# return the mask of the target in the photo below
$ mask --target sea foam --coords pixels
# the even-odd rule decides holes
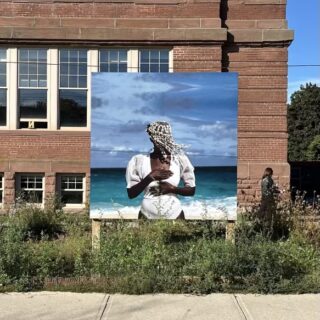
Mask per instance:
[[[186,219],[221,220],[236,220],[237,214],[237,199],[235,195],[234,197],[228,197],[206,200],[191,200],[182,202],[182,206]],[[124,206],[114,202],[111,207],[110,204],[102,204],[99,206],[92,206],[90,213],[90,218],[103,219],[117,219],[121,218],[126,219],[137,219],[140,206]]]

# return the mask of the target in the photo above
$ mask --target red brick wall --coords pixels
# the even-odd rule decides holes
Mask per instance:
[[[265,167],[272,167],[274,171],[274,177],[282,189],[288,187],[290,172],[287,160],[287,109],[286,105],[287,95],[287,67],[288,55],[287,48],[289,44],[285,37],[281,40],[281,36],[288,32],[285,17],[285,1],[247,1],[227,0],[228,11],[224,16],[223,24],[227,26],[232,35],[223,47],[223,70],[238,72],[239,76],[238,138],[238,203],[247,205],[253,203],[259,199],[260,193],[260,180]]]
[[[289,183],[289,167],[287,159],[286,101],[287,89],[287,48],[292,38],[285,19],[286,0],[155,0],[79,1],[71,0],[67,1],[51,0],[22,2],[13,0],[0,2],[0,43],[14,45],[18,43],[68,45],[72,43],[79,46],[120,44],[125,45],[160,45],[173,46],[174,72],[218,71],[239,73],[238,161],[238,201],[240,205],[251,203],[259,198],[259,183],[264,167],[272,166],[276,180],[283,185]],[[49,191],[55,189],[55,172],[87,172],[88,181],[87,188],[89,192],[90,170],[89,166],[90,146],[90,138],[88,133],[51,132],[30,134],[26,131],[0,132],[0,169],[5,173],[6,185],[12,186],[15,170],[32,171],[37,169],[45,172]],[[13,189],[9,188],[5,194],[7,200],[11,202],[13,198]]]
[[[9,205],[14,203],[15,191],[15,173],[43,173],[45,176],[45,197],[49,198],[56,190],[56,173],[83,173],[87,175],[86,184],[86,189],[88,193],[90,189],[90,132],[49,132],[23,131],[15,130],[13,131],[0,131],[0,172],[4,172],[4,184],[5,188],[4,195],[5,204]]]

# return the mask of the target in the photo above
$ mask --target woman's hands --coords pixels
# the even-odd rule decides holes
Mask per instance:
[[[168,182],[160,181],[158,186],[154,186],[150,187],[149,192],[150,190],[151,195],[156,196],[164,195],[170,193],[172,193],[184,196],[194,196],[195,192],[195,187],[191,187],[187,186],[183,187],[176,187],[169,183]]]
[[[128,198],[132,199],[136,197],[141,193],[142,193],[145,188],[152,182],[156,180],[164,180],[172,176],[173,172],[169,170],[167,170],[158,169],[150,172],[145,178],[135,185],[128,189],[127,187]]]
[[[160,181],[159,186],[154,186],[149,188],[150,193],[154,196],[157,196],[166,194],[171,193],[175,193],[176,189],[176,187],[169,183],[168,182]]]
[[[155,169],[150,172],[149,176],[152,177],[153,180],[165,180],[172,176],[173,174],[173,172],[169,170],[157,169]]]

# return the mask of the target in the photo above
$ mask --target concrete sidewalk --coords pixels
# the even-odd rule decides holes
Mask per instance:
[[[34,293],[14,293],[0,294],[0,319],[49,320],[57,319],[102,320],[161,320],[205,320],[209,319],[236,320],[283,320],[320,320],[320,294],[291,295],[214,294],[203,296],[158,294],[154,295],[131,296],[127,295],[111,295],[95,293],[90,293],[36,292]]]

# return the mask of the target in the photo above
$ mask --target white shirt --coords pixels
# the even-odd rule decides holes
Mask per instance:
[[[159,181],[153,181],[144,189],[144,197],[140,209],[142,213],[151,219],[159,218],[176,219],[182,210],[180,201],[177,195],[172,193],[158,196],[155,196],[150,193],[150,188],[159,185]],[[181,177],[185,186],[195,187],[195,181],[194,168],[186,155],[184,154],[175,156],[171,155],[170,167],[169,169],[174,173],[170,178],[161,181],[167,182],[178,187]],[[138,154],[132,157],[129,162],[127,167],[126,174],[127,188],[130,188],[141,181],[143,179],[151,172],[151,160],[149,155]]]

